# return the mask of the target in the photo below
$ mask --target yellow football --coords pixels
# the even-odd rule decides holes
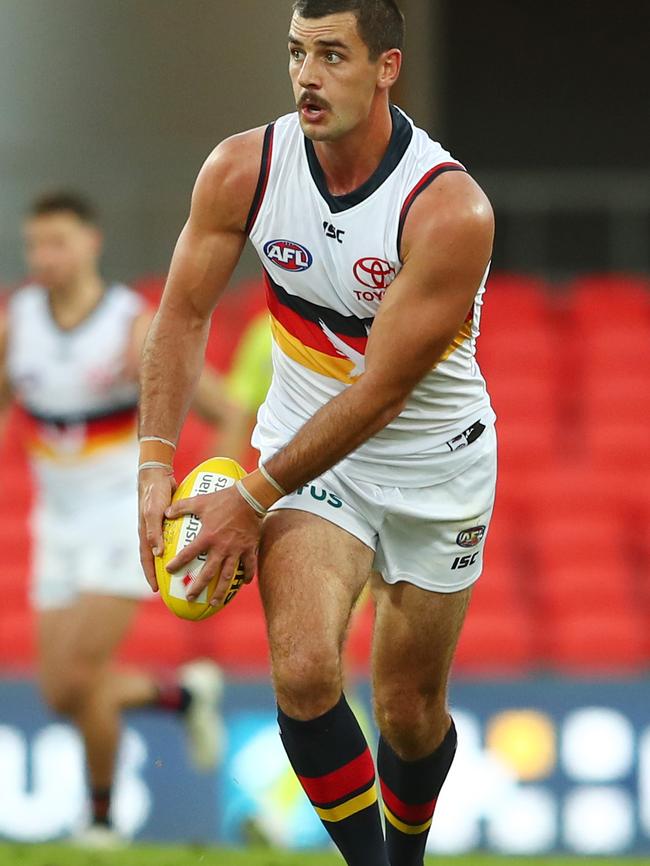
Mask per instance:
[[[208,586],[195,601],[189,602],[186,597],[188,585],[201,569],[206,558],[204,554],[198,556],[188,566],[173,574],[168,572],[166,566],[178,553],[195,539],[201,528],[201,522],[196,515],[189,515],[171,520],[165,519],[163,526],[164,549],[163,556],[155,558],[155,568],[161,597],[168,608],[180,618],[196,621],[206,619],[225,607],[236,595],[244,584],[244,573],[238,561],[222,606],[213,608],[209,602],[217,584],[218,574],[214,576]],[[220,491],[232,486],[246,475],[245,470],[233,459],[216,457],[203,462],[188,475],[179,486],[173,497],[173,502]]]

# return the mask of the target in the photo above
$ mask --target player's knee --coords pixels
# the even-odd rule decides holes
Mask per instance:
[[[321,652],[310,654],[297,652],[289,657],[274,661],[274,681],[279,704],[288,715],[303,720],[315,718],[331,709],[340,697],[342,687],[339,661],[336,653],[326,654]]]
[[[83,706],[92,690],[93,682],[92,672],[84,666],[73,666],[62,673],[56,682],[44,684],[42,690],[45,701],[54,712],[66,716],[74,716]]]
[[[406,760],[414,760],[431,753],[441,742],[448,726],[448,715],[446,701],[446,690],[433,687],[410,688],[401,685],[384,687],[375,693],[375,713],[381,733],[397,753]]]

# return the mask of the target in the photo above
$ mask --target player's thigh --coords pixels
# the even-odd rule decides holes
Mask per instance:
[[[315,515],[296,510],[285,509],[271,513],[266,521],[260,553],[259,584],[266,617],[274,667],[289,659],[300,665],[318,664],[340,653],[350,615],[356,601],[368,580],[374,554],[370,548],[345,530]]]
[[[397,700],[402,696],[420,696],[434,703],[445,703],[448,676],[471,596],[472,588],[450,593],[431,592],[405,582],[388,585],[378,574],[373,574],[372,585],[376,606],[372,659],[373,682],[376,702]]]

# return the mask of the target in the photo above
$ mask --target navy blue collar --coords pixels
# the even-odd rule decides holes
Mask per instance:
[[[312,141],[305,137],[305,149],[311,176],[321,195],[328,205],[331,213],[339,213],[349,209],[361,203],[374,193],[394,171],[401,161],[412,140],[413,134],[413,128],[406,118],[395,106],[391,105],[390,108],[393,125],[391,137],[386,153],[376,170],[370,178],[356,190],[341,196],[334,196],[329,191],[326,180]]]

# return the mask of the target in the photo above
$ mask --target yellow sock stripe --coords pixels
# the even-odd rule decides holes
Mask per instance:
[[[433,818],[420,825],[410,825],[403,822],[396,817],[384,803],[384,811],[386,818],[392,826],[401,832],[408,835],[418,835],[428,830],[432,823]]]
[[[350,800],[335,807],[327,808],[314,807],[317,814],[322,820],[329,822],[339,822],[348,818],[353,815],[374,804],[378,798],[376,786],[374,784],[369,790],[355,797]]]

